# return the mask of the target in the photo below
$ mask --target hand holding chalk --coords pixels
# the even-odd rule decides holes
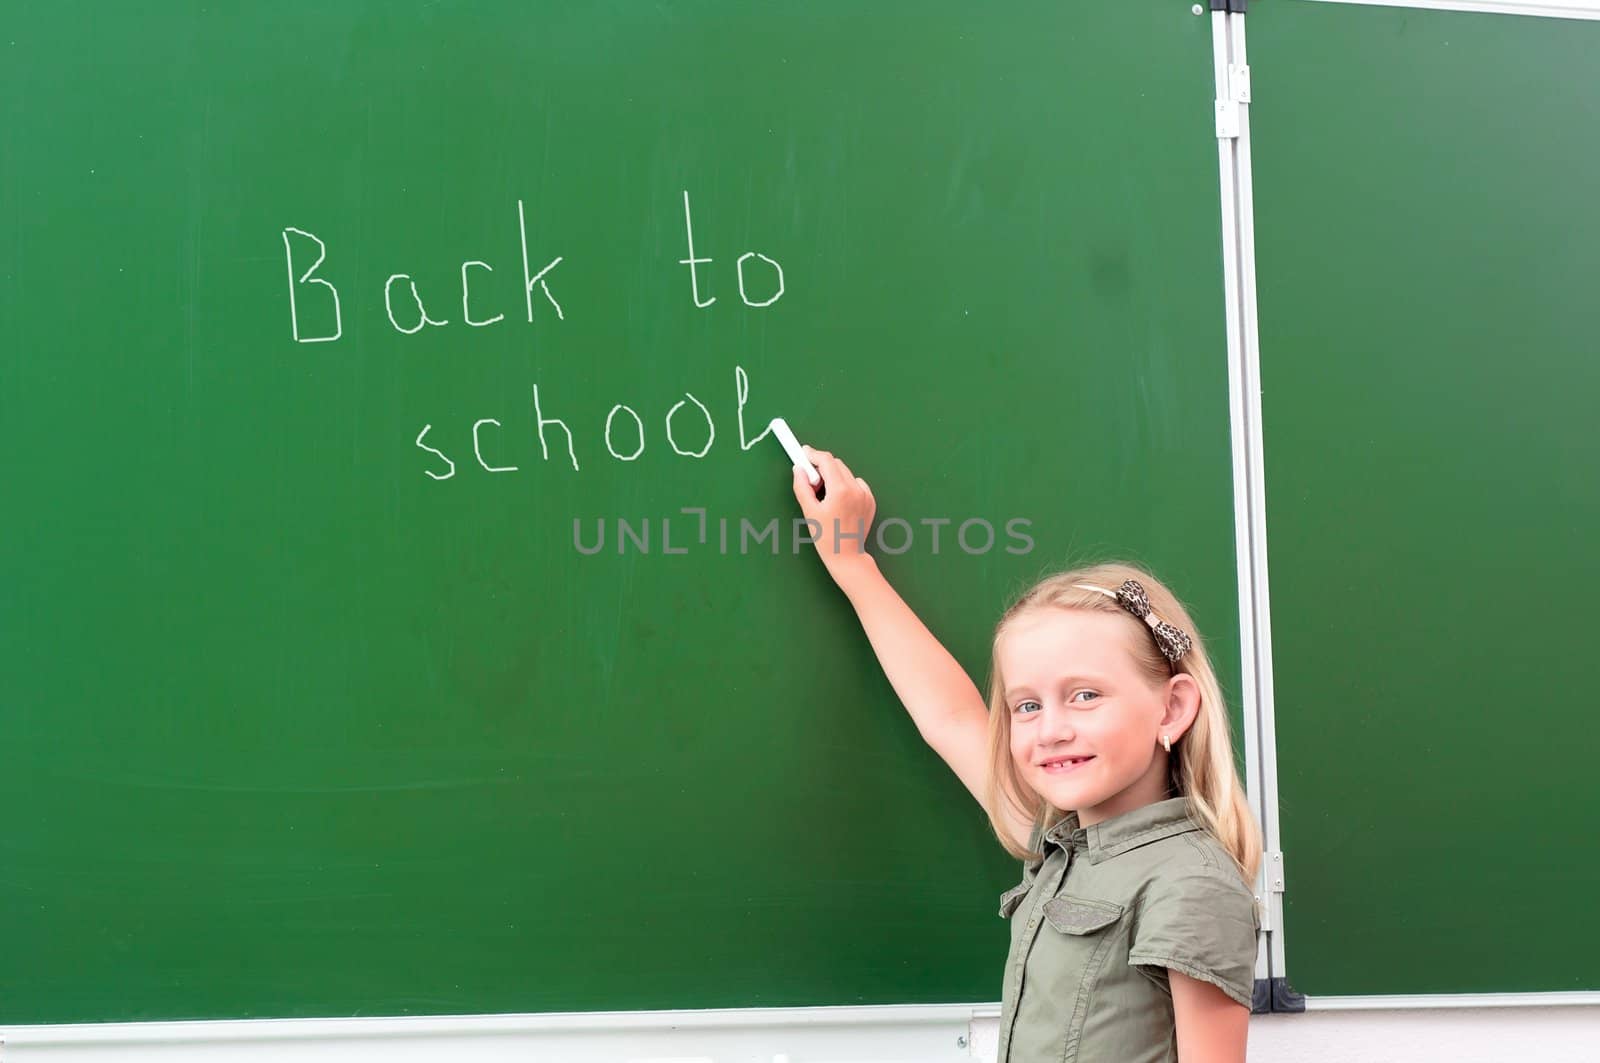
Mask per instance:
[[[846,464],[829,452],[805,446],[800,448],[807,466],[820,471],[822,496],[818,497],[804,468],[798,463],[793,467],[792,484],[795,496],[806,518],[814,522],[815,546],[822,560],[836,581],[842,583],[845,575],[863,559],[871,560],[865,549],[876,505],[871,489],[865,480],[855,477]]]
[[[780,417],[770,421],[770,428],[787,453],[792,463],[806,472],[809,483],[815,489],[821,482],[821,478],[817,470],[808,459],[798,441],[784,419]]]

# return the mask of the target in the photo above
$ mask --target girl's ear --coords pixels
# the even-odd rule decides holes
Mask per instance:
[[[1201,700],[1200,688],[1192,676],[1187,673],[1179,673],[1171,677],[1166,686],[1166,702],[1161,724],[1164,733],[1169,734],[1174,742],[1186,733],[1198,714]]]

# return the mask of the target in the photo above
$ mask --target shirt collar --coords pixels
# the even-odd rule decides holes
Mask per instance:
[[[1041,849],[1050,844],[1082,853],[1094,863],[1166,837],[1201,829],[1189,812],[1187,797],[1180,796],[1149,804],[1114,816],[1085,828],[1079,826],[1077,811],[1070,812],[1043,834]]]

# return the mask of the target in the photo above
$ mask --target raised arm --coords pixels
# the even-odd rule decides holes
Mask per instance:
[[[984,804],[989,772],[987,746],[988,709],[978,687],[882,575],[874,558],[863,549],[876,507],[870,487],[830,452],[806,448],[806,452],[822,477],[825,497],[819,500],[802,471],[794,473],[794,492],[804,514],[821,526],[815,546],[827,570],[852,605],[885,674],[925,741],[950,767],[979,803]],[[1014,810],[1007,810],[1006,830],[1021,845],[1027,841],[1031,824]]]

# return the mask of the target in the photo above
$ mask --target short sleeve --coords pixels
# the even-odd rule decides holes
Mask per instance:
[[[1128,962],[1136,968],[1168,968],[1218,986],[1238,1003],[1251,1007],[1259,921],[1254,898],[1241,880],[1233,881],[1214,871],[1192,869],[1152,882],[1146,890],[1131,931]],[[1167,983],[1166,972],[1140,971],[1163,985]]]

